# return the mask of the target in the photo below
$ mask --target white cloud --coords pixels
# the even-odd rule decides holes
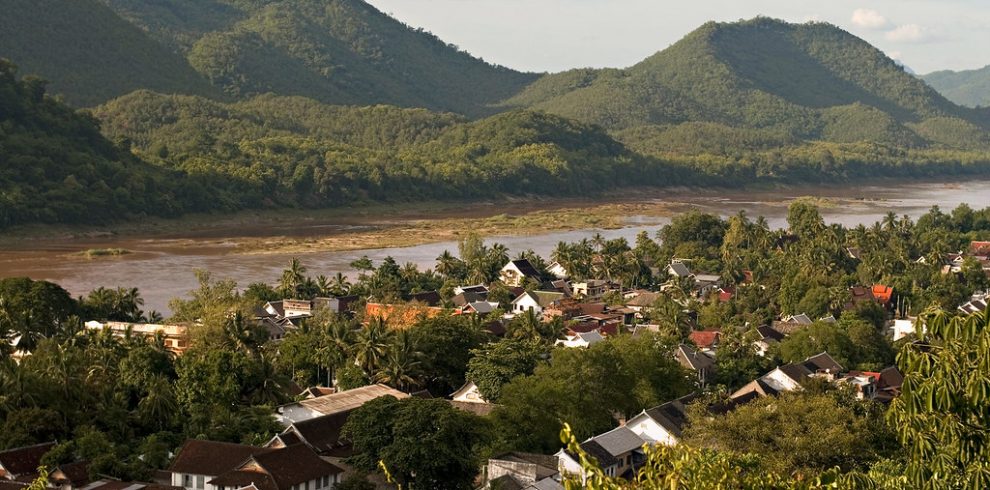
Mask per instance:
[[[917,42],[925,40],[928,36],[927,32],[924,28],[917,24],[908,24],[899,26],[892,30],[886,32],[884,36],[886,40],[893,42]]]
[[[888,20],[876,10],[860,8],[853,12],[851,20],[852,24],[858,27],[869,29],[882,29],[888,25]]]

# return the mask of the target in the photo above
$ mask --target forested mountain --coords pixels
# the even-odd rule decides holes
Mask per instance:
[[[77,106],[94,105],[141,88],[165,92],[220,96],[221,91],[213,87],[189,65],[183,57],[151,39],[140,29],[122,19],[112,11],[94,0],[5,0],[0,11],[0,58],[10,59],[20,67],[21,73],[39,76],[51,81],[51,92],[64,95],[66,101]]]
[[[52,80],[53,91],[65,95],[67,101],[78,106],[92,106],[137,89],[220,98],[245,98],[264,93],[306,96],[326,103],[356,105],[384,104],[445,110],[476,116],[496,112],[488,106],[514,94],[537,77],[485,63],[425,32],[405,25],[359,0],[13,0],[5,3],[0,22],[0,55],[20,64],[24,71]]]
[[[95,223],[146,213],[169,216],[198,209],[217,209],[211,194],[196,178],[186,178],[180,173],[146,164],[110,141],[100,133],[98,123],[92,117],[78,113],[45,95],[44,83],[36,79],[16,80],[14,65],[0,59],[0,228],[13,224],[47,222],[72,222]]]
[[[821,140],[838,143],[875,142],[900,147],[943,146],[957,148],[986,148],[985,115],[950,102],[866,42],[834,26],[821,23],[791,24],[762,17],[749,21],[733,23],[710,22],[663,51],[627,69],[577,70],[546,76],[504,103],[508,106],[534,108],[603,126],[624,136],[626,140],[661,149],[705,151],[709,148],[679,148],[680,141],[701,134],[713,135],[733,146],[778,146],[801,140]],[[955,138],[961,131],[972,138]]]
[[[946,70],[934,72],[920,77],[948,99],[958,104],[971,107],[990,107],[990,65],[980,69],[957,71]]]

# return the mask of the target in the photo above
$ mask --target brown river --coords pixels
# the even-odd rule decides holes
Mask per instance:
[[[145,310],[156,310],[168,314],[167,302],[172,298],[184,295],[196,286],[194,269],[207,269],[217,278],[232,278],[241,286],[258,281],[274,283],[291,257],[299,257],[311,275],[354,274],[348,264],[365,255],[376,261],[392,255],[400,264],[411,262],[423,267],[432,267],[437,256],[446,249],[456,252],[456,242],[440,242],[397,248],[296,253],[242,254],[233,245],[241,237],[322,236],[362,227],[360,220],[345,223],[307,221],[301,226],[236,226],[213,228],[207,233],[176,233],[140,236],[116,236],[104,238],[54,238],[7,245],[0,249],[0,277],[27,276],[59,283],[74,295],[82,295],[97,287],[139,287],[145,300]],[[827,221],[849,226],[874,223],[891,210],[899,215],[919,216],[936,204],[946,212],[963,202],[976,209],[990,206],[990,180],[956,182],[871,184],[820,188],[804,187],[770,191],[743,191],[719,192],[658,190],[637,196],[636,200],[666,204],[673,213],[694,209],[725,215],[744,210],[752,217],[764,215],[773,227],[784,226],[787,202],[802,196],[815,196],[828,200],[821,210]],[[511,229],[503,236],[490,236],[488,240],[503,243],[513,251],[531,249],[545,256],[560,241],[576,241],[600,232],[606,238],[625,237],[631,241],[644,229],[652,235],[670,218],[628,216],[622,228],[605,230],[587,229],[512,237]],[[124,248],[133,253],[117,257],[86,259],[74,254],[91,248]],[[481,216],[508,212],[505,207],[488,205],[471,211]]]

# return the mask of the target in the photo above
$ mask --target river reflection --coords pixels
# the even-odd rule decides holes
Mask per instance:
[[[99,286],[123,286],[140,288],[147,310],[167,311],[167,301],[196,287],[194,269],[208,269],[215,277],[235,279],[241,287],[256,281],[275,282],[291,256],[298,256],[308,269],[308,274],[332,276],[337,272],[352,273],[349,263],[365,255],[377,262],[391,255],[400,263],[412,262],[422,267],[433,267],[436,257],[446,249],[456,252],[456,242],[444,242],[397,248],[354,251],[253,255],[232,254],[232,244],[223,240],[221,235],[199,243],[172,236],[168,239],[133,237],[100,241],[98,246],[127,248],[135,253],[117,258],[84,261],[67,255],[93,245],[74,240],[35,244],[30,250],[18,249],[0,250],[0,276],[25,276],[57,282],[75,295],[82,295]],[[990,205],[990,180],[958,183],[928,183],[857,186],[824,189],[804,188],[783,191],[680,194],[657,192],[656,202],[672,203],[677,212],[696,209],[728,216],[744,209],[752,218],[763,214],[774,228],[785,226],[786,204],[796,197],[809,195],[841,199],[841,205],[821,208],[827,222],[851,226],[874,223],[889,212],[917,217],[936,204],[946,212],[964,202],[977,209]],[[625,237],[632,243],[638,233],[645,230],[652,235],[669,219],[629,216],[627,227],[613,230],[580,230],[525,236],[494,236],[487,239],[507,245],[513,253],[529,249],[546,256],[559,241],[576,241],[600,233],[607,238]],[[333,224],[311,224],[313,236],[325,232]],[[242,236],[237,230],[228,230],[230,238]]]

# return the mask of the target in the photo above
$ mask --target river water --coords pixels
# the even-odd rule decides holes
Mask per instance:
[[[337,271],[352,275],[351,262],[365,255],[377,262],[390,255],[401,264],[411,262],[423,267],[432,267],[437,256],[445,250],[456,252],[456,242],[440,242],[400,248],[255,255],[235,253],[234,240],[239,237],[265,235],[264,231],[239,229],[212,230],[210,240],[181,235],[92,239],[56,239],[28,245],[12,245],[0,250],[0,277],[24,276],[57,282],[75,295],[82,295],[97,287],[139,287],[145,300],[145,309],[167,313],[169,300],[186,294],[196,287],[195,269],[209,270],[216,278],[232,278],[241,286],[257,281],[275,283],[292,256],[299,257],[311,276],[333,276]],[[662,191],[637,197],[641,201],[665,203],[676,213],[694,209],[728,216],[744,209],[751,218],[763,214],[774,228],[785,226],[787,203],[799,196],[817,196],[838,203],[821,209],[827,221],[848,226],[874,223],[891,210],[899,215],[919,216],[935,204],[947,212],[961,203],[967,203],[975,209],[990,206],[990,180],[960,182],[870,184],[820,188],[805,187],[773,191],[745,192]],[[600,233],[607,238],[625,237],[632,242],[638,233],[645,230],[652,235],[670,219],[629,215],[626,227],[610,230],[589,229],[524,236],[493,236],[486,239],[506,244],[513,253],[531,248],[545,257],[559,241],[576,241]],[[91,260],[83,259],[72,253],[96,247],[120,247],[134,252],[124,256]],[[307,223],[304,228],[292,230],[292,235],[320,236],[335,228],[335,223]],[[285,230],[272,229],[271,236],[286,235]],[[489,214],[505,212],[494,208]]]

